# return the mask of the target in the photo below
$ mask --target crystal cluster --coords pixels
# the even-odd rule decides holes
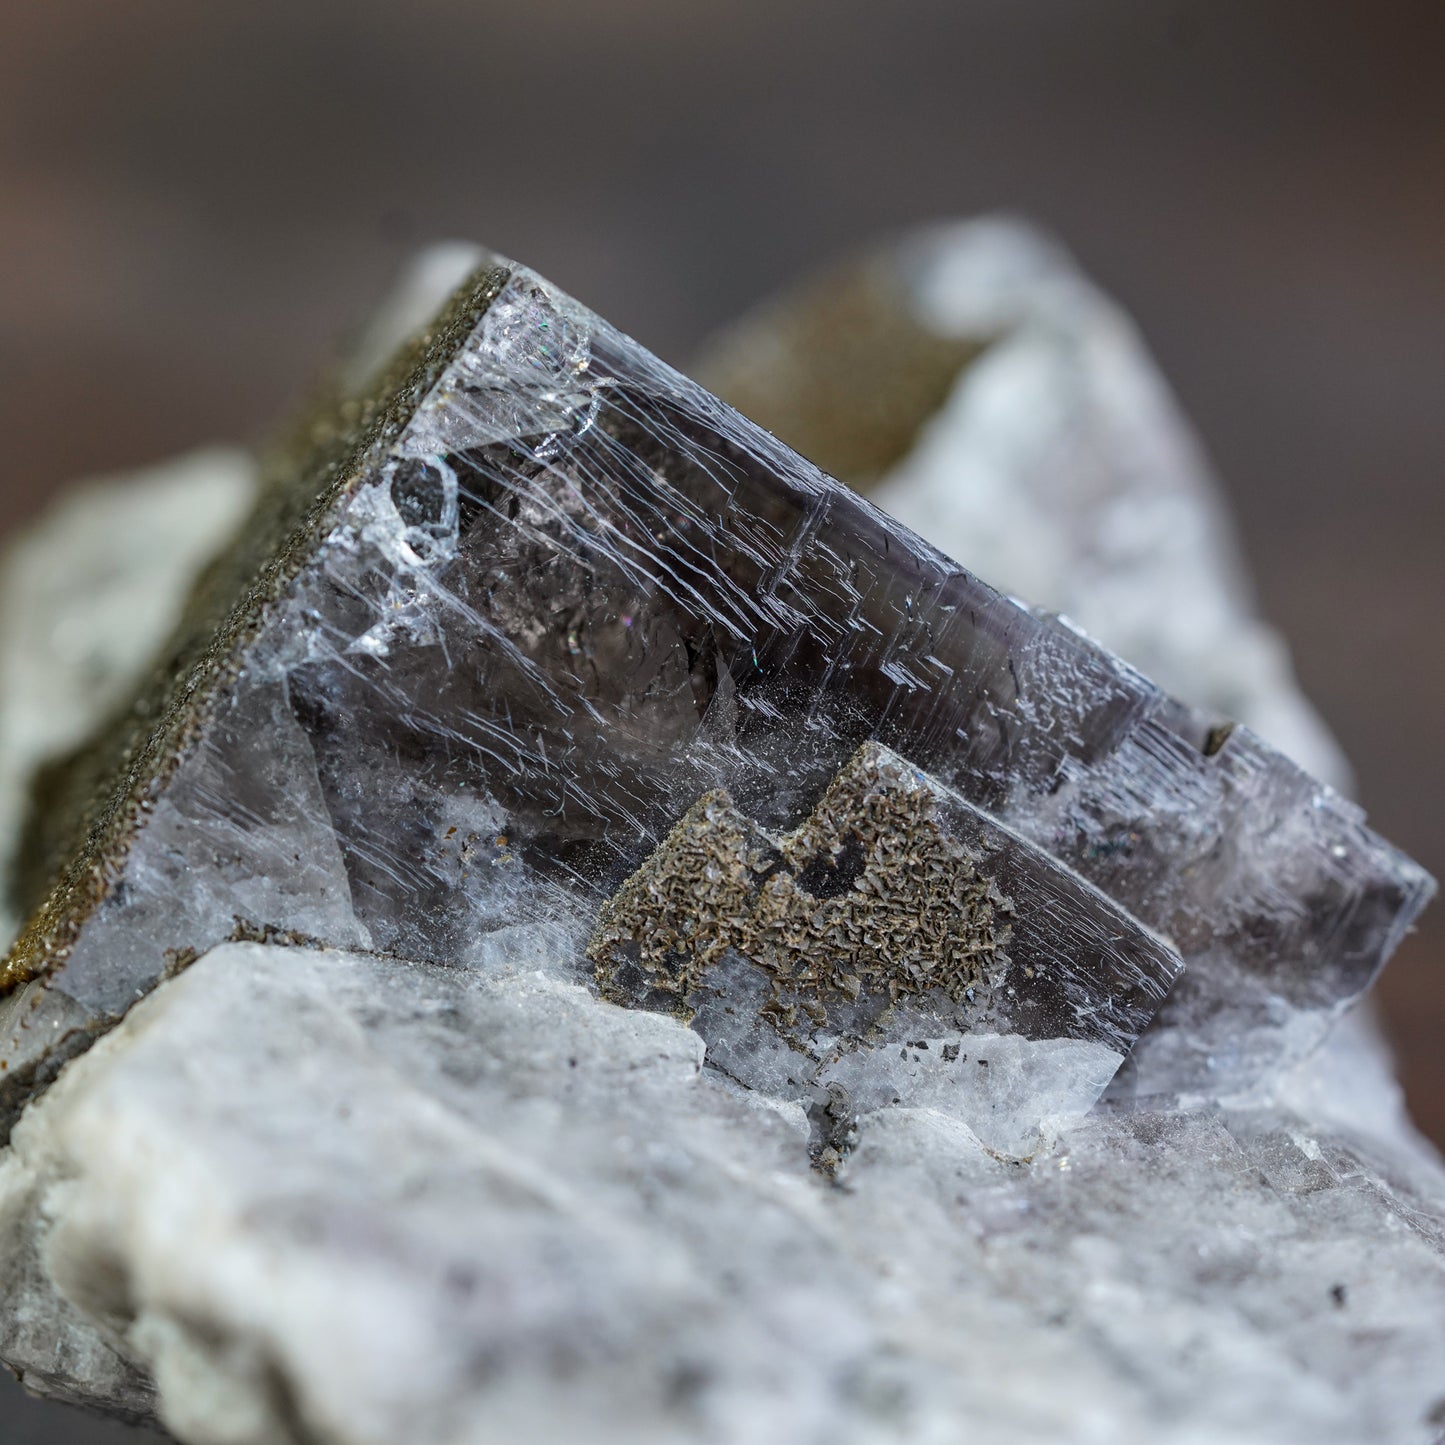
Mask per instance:
[[[0,711],[0,781],[40,769],[16,872],[22,927],[5,963],[0,1014],[0,1353],[34,1389],[166,1425],[194,1445],[530,1438],[898,1441],[969,1436],[985,1441],[1425,1440],[1445,1422],[1445,1178],[1410,1132],[1366,1024],[1329,1029],[1366,988],[1433,888],[1343,797],[1219,711],[1232,704],[1337,781],[1345,772],[1240,594],[1223,524],[1199,460],[1124,322],[1051,251],[1014,226],[927,232],[742,325],[703,365],[749,412],[1013,588],[1026,578],[1203,704],[1180,703],[1069,622],[1003,594],[521,266],[456,251],[434,259],[364,337],[340,388],[263,470],[254,518],[199,580],[169,639],[149,680],[127,662],[137,693],[119,723],[72,686],[74,757],[24,750],[40,716]],[[137,568],[170,611],[214,533],[196,525],[194,546]],[[0,657],[41,655],[43,629],[0,619]],[[66,567],[61,540],[24,563]]]

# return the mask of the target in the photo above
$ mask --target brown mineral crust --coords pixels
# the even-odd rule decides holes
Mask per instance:
[[[851,757],[801,826],[773,841],[739,812],[725,791],[710,792],[692,806],[661,845],[604,907],[589,950],[604,994],[619,1002],[639,1002],[622,978],[625,963],[636,962],[649,990],[682,1010],[708,968],[730,949],[766,969],[773,989],[761,1013],[782,1034],[795,1027],[799,1008],[819,1025],[829,1004],[850,1003],[866,993],[889,1001],[939,991],[956,1005],[973,1005],[1006,969],[1011,904],[981,872],[967,849],[941,829],[934,792],[870,742]]]
[[[85,919],[119,879],[130,840],[199,730],[271,606],[310,558],[363,470],[364,459],[396,438],[511,275],[508,267],[488,264],[463,286],[427,332],[408,344],[362,395],[323,394],[269,458],[258,503],[243,532],[200,580],[181,623],[130,704],[97,733],[90,744],[39,778],[12,892],[28,920],[0,967],[0,995],[49,972],[67,956]]]
[[[899,277],[884,257],[868,256],[845,262],[724,333],[699,362],[694,374],[711,390],[838,479],[864,492],[911,450],[924,423],[942,407],[959,376],[990,344],[990,336],[951,338],[920,325]]]

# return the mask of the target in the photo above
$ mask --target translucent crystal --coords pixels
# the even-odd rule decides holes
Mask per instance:
[[[1142,1090],[1233,1088],[1309,1042],[1368,983],[1430,890],[1426,876],[1367,830],[1358,810],[1249,735],[1178,703],[1072,628],[1003,597],[532,274],[503,262],[485,267],[371,401],[346,401],[304,436],[300,460],[268,489],[255,525],[216,581],[172,653],[172,690],[141,701],[99,810],[72,810],[81,840],[10,954],[0,1026],[1,1094],[10,1113],[152,987],[228,937],[309,940],[461,965],[560,951],[587,977],[584,948],[602,906],[704,794],[724,788],[748,820],[774,834],[797,826],[862,742],[878,741],[1004,831],[1159,937],[1150,992],[1168,982],[1170,946],[1185,958],[1195,1011],[1137,1082]],[[1111,964],[1082,1008],[1105,1016],[1116,1007]],[[1126,1049],[1142,1018],[1135,1010],[1117,1042]],[[1037,905],[1025,892],[1014,900],[1018,921]]]

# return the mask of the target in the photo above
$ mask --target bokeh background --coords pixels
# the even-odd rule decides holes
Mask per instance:
[[[1373,822],[1439,874],[1445,874],[1445,821],[1438,750],[1445,705],[1445,487],[1445,5],[1428,0],[689,0],[2,0],[0,36],[0,530],[14,530],[78,477],[135,466],[208,440],[260,438],[412,246],[437,237],[475,238],[526,261],[679,364],[711,327],[830,254],[905,223],[1007,207],[1047,224],[1138,320],[1228,484],[1267,614],[1292,641],[1300,676],[1350,752]],[[1445,1143],[1445,906],[1437,905],[1388,971],[1379,993],[1418,1121]],[[24,1398],[0,1380],[3,1445],[103,1444],[149,1438]]]

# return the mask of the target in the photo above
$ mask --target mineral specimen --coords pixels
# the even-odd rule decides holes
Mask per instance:
[[[1428,877],[1365,829],[1359,811],[1247,734],[1179,704],[1073,629],[1002,597],[522,267],[486,263],[366,400],[343,399],[274,468],[252,527],[212,575],[162,665],[165,684],[47,790],[42,829],[27,845],[34,911],[3,968],[0,1098],[9,1116],[158,982],[227,938],[308,940],[472,967],[582,954],[600,908],[702,795],[724,787],[760,829],[792,829],[862,742],[875,739],[1107,898],[1179,949],[1194,981],[1192,1030],[1174,1030],[1136,1083],[1143,1091],[1236,1089],[1304,1043],[1366,986],[1430,890]],[[1129,977],[1125,1008],[1107,987],[1070,1002],[1080,1014],[1125,1020],[1114,1041],[1121,1054],[1178,969],[1160,943],[1096,971]],[[1048,968],[1008,975],[1017,993],[1060,991]],[[1014,898],[1016,931],[1034,902]]]
[[[1226,736],[1072,633],[999,598],[525,274],[512,271],[470,339],[444,327],[432,365],[372,450],[354,446],[328,497],[270,487],[269,529],[220,566],[170,654],[187,660],[190,692],[131,774],[140,798],[95,901],[81,898],[74,949],[37,983],[32,1028],[107,976],[147,989],[163,924],[186,937],[151,996],[76,1020],[104,1037],[26,1108],[0,1158],[0,1353],[34,1389],[166,1426],[190,1445],[449,1445],[507,1439],[663,1441],[1173,1445],[1432,1442],[1445,1424],[1445,1175],[1406,1124],[1378,1044],[1354,1014],[1307,1063],[1280,1067],[1321,1032],[1389,940],[1357,914],[1354,978],[1331,980],[1330,908],[1350,896],[1399,928],[1425,880],[1361,829],[1354,811],[1238,730]],[[1128,905],[1151,897],[1191,922],[1176,934],[1227,1039],[1252,1021],[1216,961],[1255,926],[1294,952],[1246,954],[1245,991],[1285,979],[1250,1047],[1266,1076],[1229,1106],[1119,1098],[1081,1118],[1179,961]],[[1141,872],[1123,897],[1070,811],[1130,780],[1133,827]],[[1276,716],[1306,716],[1283,675],[1254,671],[1247,649],[1215,660],[1220,691],[1255,689]],[[0,710],[0,782],[18,777],[39,722],[22,695]],[[1011,534],[1016,555],[1057,536],[1057,508],[1025,485]],[[98,721],[84,699],[82,654],[59,652],[53,694],[75,732]],[[1060,386],[1118,393],[1117,354],[1081,346]],[[0,611],[0,658],[46,656],[45,627]],[[1187,599],[1165,588],[1149,638],[1174,669]],[[1237,1057],[1203,1070],[1192,1042],[1182,1060],[1213,1091],[1249,1076]],[[951,687],[908,689],[904,670],[951,660],[964,669]],[[103,595],[64,598],[71,630],[105,625]],[[26,564],[66,572],[73,544],[51,534]],[[934,398],[968,346],[928,348]],[[1029,443],[1024,429],[991,434],[1006,473]],[[1149,568],[1129,566],[1119,583],[1144,618]],[[213,625],[254,568],[253,611]],[[408,452],[424,424],[459,441],[451,451]],[[352,928],[371,952],[297,946]],[[138,750],[159,725],[153,703],[130,731]],[[885,1027],[840,1015],[887,1001]],[[1058,550],[1063,591],[1088,558]],[[49,779],[49,797],[73,791],[85,767]],[[362,347],[369,373],[396,320]],[[1204,1009],[1175,1021],[1197,1040]]]

